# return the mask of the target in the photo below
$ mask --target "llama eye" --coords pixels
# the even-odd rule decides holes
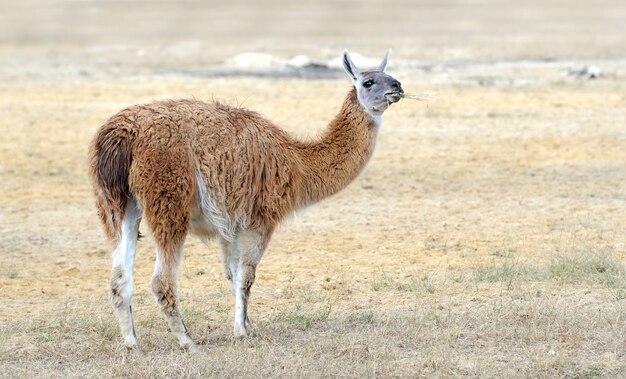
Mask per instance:
[[[369,80],[367,81],[366,81],[362,84],[364,88],[368,89],[369,88],[373,86],[374,82],[375,81]]]

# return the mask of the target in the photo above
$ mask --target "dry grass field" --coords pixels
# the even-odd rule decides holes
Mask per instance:
[[[626,279],[624,275],[626,212],[626,94],[623,83],[599,81],[519,89],[460,86],[417,87],[407,82],[406,89],[437,94],[425,104],[406,100],[388,111],[374,158],[365,173],[344,192],[287,220],[277,233],[261,265],[253,292],[251,313],[260,337],[234,346],[230,338],[233,300],[222,272],[216,245],[205,246],[192,236],[188,239],[181,278],[182,305],[192,336],[207,349],[202,355],[180,353],[147,289],[155,255],[149,237],[140,243],[137,263],[135,310],[138,333],[146,356],[126,357],[119,343],[117,325],[108,302],[109,256],[95,212],[86,175],[86,147],[98,124],[126,104],[164,97],[220,98],[258,110],[298,136],[314,135],[337,109],[349,84],[343,81],[230,79],[169,79],[10,86],[0,89],[2,128],[0,198],[2,213],[0,280],[2,333],[0,363],[6,376],[357,376],[458,376],[597,377],[626,375]]]
[[[122,347],[116,320],[108,300],[109,253],[96,213],[86,171],[87,146],[96,129],[111,115],[127,105],[165,98],[217,99],[258,111],[298,137],[314,137],[336,113],[349,87],[349,80],[171,74],[171,67],[193,68],[197,53],[171,58],[165,50],[151,63],[121,60],[124,50],[90,50],[83,50],[75,35],[65,46],[58,35],[49,49],[31,42],[52,30],[46,22],[22,37],[0,38],[0,49],[8,60],[0,72],[0,366],[0,377],[443,377],[626,378],[626,84],[623,58],[609,54],[624,43],[624,26],[615,31],[615,23],[597,24],[582,16],[573,18],[608,37],[598,44],[580,37],[581,48],[562,42],[554,51],[557,61],[516,63],[506,67],[481,59],[494,55],[499,46],[489,33],[506,31],[506,22],[488,24],[496,9],[474,21],[491,27],[467,39],[465,50],[446,51],[463,40],[463,22],[449,33],[427,34],[437,19],[412,31],[426,33],[422,45],[442,47],[425,50],[431,69],[409,63],[421,55],[408,37],[392,40],[399,64],[389,69],[408,92],[424,95],[426,102],[404,100],[387,111],[375,153],[364,173],[345,191],[286,220],[275,235],[258,269],[249,310],[259,336],[238,343],[231,339],[234,300],[222,271],[217,244],[205,245],[195,237],[188,237],[180,281],[182,311],[191,334],[204,351],[192,354],[179,351],[148,288],[154,262],[154,246],[144,225],[136,263],[133,312],[143,355],[127,354]],[[548,32],[534,26],[504,56],[512,59],[550,56],[551,46],[530,44]],[[353,41],[321,35],[301,49],[310,55],[329,38],[332,46],[353,42],[367,54],[384,53],[385,38]],[[598,58],[603,74],[593,81],[563,75],[561,71]],[[450,61],[462,56],[481,61],[468,67],[436,66],[437,51]],[[223,58],[255,46],[234,35]],[[276,36],[278,52],[297,53],[303,35],[295,35],[292,46]],[[446,20],[463,19],[463,6],[449,13],[432,6]],[[625,12],[619,2],[605,1],[612,20]],[[547,19],[562,5],[557,1],[546,4]],[[564,33],[578,25],[572,21],[556,28]],[[574,6],[567,15],[587,15]],[[552,33],[544,42],[561,41]],[[592,17],[602,12],[589,8]]]

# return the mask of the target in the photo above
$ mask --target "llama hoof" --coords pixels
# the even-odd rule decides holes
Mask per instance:
[[[195,344],[191,344],[181,348],[185,351],[189,353],[199,353],[203,352],[203,349],[199,347]]]
[[[257,337],[257,333],[251,330],[245,330],[245,331],[237,333],[235,332],[233,335],[233,344],[237,344],[235,343],[240,342],[249,341],[254,339]]]
[[[194,353],[201,352],[201,350],[194,342],[189,339],[188,341],[182,342],[180,344],[180,348],[185,351],[187,352]]]
[[[233,335],[235,339],[248,339],[256,337],[256,333],[252,325],[253,325],[249,318],[246,317],[244,323],[238,322],[235,323],[233,331]]]
[[[234,332],[233,333],[233,345],[234,345],[240,342],[244,343],[252,340],[256,338],[257,336],[256,332],[252,330],[253,329],[249,326],[245,327],[235,328]]]
[[[144,356],[145,352],[136,345],[130,345],[126,344],[125,346],[125,350],[126,356]]]
[[[251,327],[242,327],[240,328],[236,328],[233,333],[233,336],[235,340],[241,340],[250,339],[256,337],[256,333],[253,331]]]
[[[175,333],[176,337],[178,338],[179,346],[183,351],[196,352],[198,349],[195,343],[186,331],[182,331],[184,332]]]
[[[232,340],[232,346],[245,346],[243,347],[249,346],[256,340],[255,336],[235,337],[233,335]]]

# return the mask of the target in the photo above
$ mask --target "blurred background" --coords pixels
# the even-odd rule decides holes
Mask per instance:
[[[0,52],[2,60],[1,80],[36,79],[46,75],[77,76],[186,72],[201,75],[245,74],[251,71],[275,74],[290,68],[308,66],[317,68],[330,66],[344,48],[378,60],[389,46],[395,49],[393,63],[398,67],[421,69],[441,65],[488,64],[526,60],[536,62],[597,60],[622,62],[626,52],[626,3],[622,0],[578,1],[556,0],[539,1],[499,0],[397,0],[393,1],[321,0],[310,2],[282,0],[245,1],[241,0],[217,1],[213,0],[157,1],[141,0],[119,1],[93,0],[11,1],[3,0],[0,16]],[[300,70],[293,75],[334,76],[321,70],[313,72]],[[615,75],[619,68],[617,63],[614,69],[608,67]]]
[[[0,0],[0,377],[303,377],[626,378],[626,127],[626,0],[442,0],[188,1]],[[110,253],[96,211],[87,172],[87,149],[98,127],[122,108],[159,99],[191,98],[220,101],[258,111],[296,137],[315,137],[337,111],[352,83],[341,70],[339,55],[347,47],[360,68],[377,65],[388,47],[394,48],[388,71],[422,101],[403,100],[386,113],[373,158],[359,178],[339,194],[287,219],[276,232],[253,287],[252,316],[261,337],[235,346],[232,340],[233,297],[224,276],[216,242],[206,246],[197,238],[188,238],[180,272],[182,309],[194,339],[208,348],[208,355],[182,354],[162,322],[149,285],[155,258],[152,237],[138,245],[133,311],[145,356],[121,359],[117,321],[109,304]]]

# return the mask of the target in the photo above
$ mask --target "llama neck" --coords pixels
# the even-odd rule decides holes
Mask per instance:
[[[331,123],[319,140],[301,145],[299,153],[304,164],[302,200],[304,204],[309,204],[323,199],[336,193],[345,187],[359,175],[373,153],[378,128],[378,124],[365,111],[358,102],[356,90],[353,88],[346,97],[340,112]]]

